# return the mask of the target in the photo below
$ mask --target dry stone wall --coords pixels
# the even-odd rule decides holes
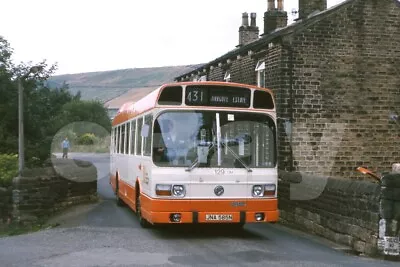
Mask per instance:
[[[44,219],[56,213],[74,205],[95,201],[97,200],[97,170],[93,163],[75,160],[66,160],[54,159],[52,167],[40,168],[26,171],[19,177],[14,178],[11,195],[12,208],[11,213],[13,222],[23,224],[36,222]],[[10,207],[6,208],[10,214]]]
[[[389,174],[383,177],[381,184],[368,181],[363,181],[351,179],[320,177],[291,172],[281,171],[279,177],[279,208],[281,212],[281,222],[300,227],[308,232],[348,246],[358,253],[370,255],[389,255],[399,257],[399,248],[400,196],[400,174]]]

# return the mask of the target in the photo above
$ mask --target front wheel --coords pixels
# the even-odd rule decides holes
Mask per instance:
[[[140,224],[142,228],[147,228],[151,225],[150,224],[146,219],[142,217],[141,205],[140,198],[140,192],[136,198],[136,213]]]

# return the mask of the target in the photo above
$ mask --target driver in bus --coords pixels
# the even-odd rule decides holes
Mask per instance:
[[[166,161],[172,163],[176,157],[176,154],[175,149],[177,140],[176,133],[175,129],[174,129],[172,121],[168,119],[165,119],[161,121],[160,125],[159,125],[161,129],[159,135],[159,139],[157,143],[156,151],[160,158],[161,155],[161,159],[157,160],[159,161]]]

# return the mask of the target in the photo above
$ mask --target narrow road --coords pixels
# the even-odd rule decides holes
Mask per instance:
[[[127,208],[116,206],[113,193],[108,183],[109,156],[104,154],[77,154],[72,157],[92,161],[98,169],[98,191],[102,200],[98,204],[79,207],[54,220],[62,222],[60,227],[30,234],[0,239],[0,266],[55,266],[59,267],[116,266],[261,266],[313,266],[317,267],[332,266],[376,267],[381,266],[399,266],[398,263],[360,257],[344,253],[336,248],[340,247],[321,239],[307,235],[280,225],[246,225],[243,231],[233,232],[229,228],[213,227],[163,227],[148,229],[141,229],[134,213]]]

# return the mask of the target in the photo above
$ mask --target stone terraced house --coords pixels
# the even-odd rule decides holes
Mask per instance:
[[[357,166],[364,166],[379,172],[390,171],[393,163],[400,162],[400,122],[389,118],[400,114],[400,0],[348,0],[327,10],[327,0],[299,0],[299,17],[293,24],[287,25],[287,13],[283,8],[283,0],[268,0],[268,8],[264,15],[264,32],[260,35],[255,12],[249,15],[243,12],[242,23],[239,29],[239,43],[236,48],[192,71],[176,77],[176,81],[204,80],[240,82],[270,88],[274,91],[280,121],[279,126],[279,159],[280,169],[344,177],[359,177],[356,171]]]

